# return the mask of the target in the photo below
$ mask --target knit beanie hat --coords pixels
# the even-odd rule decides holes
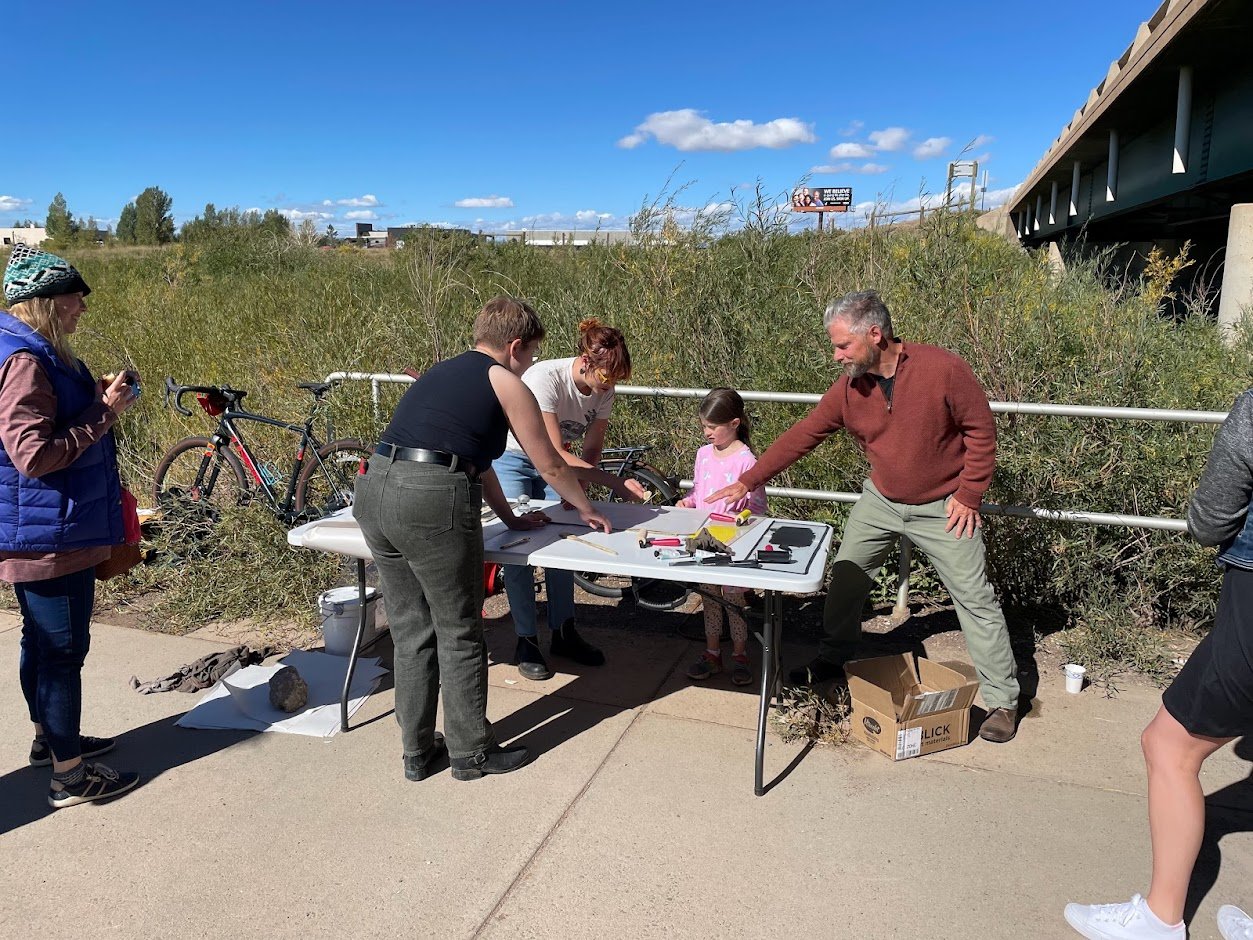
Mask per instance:
[[[86,295],[90,293],[90,289],[76,268],[59,256],[19,243],[13,247],[3,278],[3,291],[8,302],[13,303],[36,297],[49,297],[78,292]]]

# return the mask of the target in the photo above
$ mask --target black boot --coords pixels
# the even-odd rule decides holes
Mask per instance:
[[[439,758],[445,755],[446,751],[444,736],[439,732],[435,732],[432,747],[425,754],[403,757],[405,779],[412,781],[422,781],[437,771]]]
[[[517,643],[515,660],[520,676],[535,681],[547,680],[552,677],[553,673],[546,662],[539,647],[536,636],[520,636]]]
[[[559,629],[553,631],[550,649],[550,653],[555,656],[562,656],[573,660],[581,665],[590,666],[601,666],[606,661],[603,652],[579,636],[575,629],[573,619],[567,619]]]
[[[518,769],[526,763],[530,754],[525,746],[503,748],[498,745],[493,745],[483,752],[472,757],[450,759],[452,777],[458,781],[476,780],[486,774],[504,774]]]

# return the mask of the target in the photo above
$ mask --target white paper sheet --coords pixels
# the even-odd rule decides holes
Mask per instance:
[[[206,729],[243,729],[331,737],[341,729],[339,705],[348,658],[317,652],[295,650],[275,665],[246,667],[226,677],[205,693],[199,703],[175,723],[180,727]],[[308,704],[301,712],[289,714],[274,708],[268,700],[268,680],[284,665],[294,666],[309,686]],[[359,658],[355,669],[348,705],[350,718],[377,687],[380,679],[387,671],[377,658]]]

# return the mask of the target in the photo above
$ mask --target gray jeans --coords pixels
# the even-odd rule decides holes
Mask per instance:
[[[496,741],[486,714],[487,688],[487,653],[481,617],[484,596],[481,521],[481,486],[463,474],[435,464],[398,461],[376,454],[370,458],[366,475],[357,478],[354,513],[377,565],[394,646],[395,711],[406,757],[430,753],[436,721],[437,697],[442,683],[446,743],[451,757],[475,757]]]

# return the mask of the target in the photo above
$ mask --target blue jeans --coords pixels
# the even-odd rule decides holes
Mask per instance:
[[[511,500],[521,495],[526,495],[534,499],[556,500],[560,498],[554,489],[550,488],[526,455],[515,451],[507,451],[492,464],[505,496]],[[534,568],[530,566],[508,565],[503,567],[505,585],[517,636],[533,637],[537,634],[537,622],[534,582]],[[574,617],[574,583],[572,571],[545,569],[549,627],[555,630]]]
[[[95,573],[94,566],[80,571],[50,579],[13,584],[23,619],[20,647],[20,682],[32,721],[41,725],[53,756],[61,762],[80,757],[81,670],[90,645],[89,625],[94,602]]]

